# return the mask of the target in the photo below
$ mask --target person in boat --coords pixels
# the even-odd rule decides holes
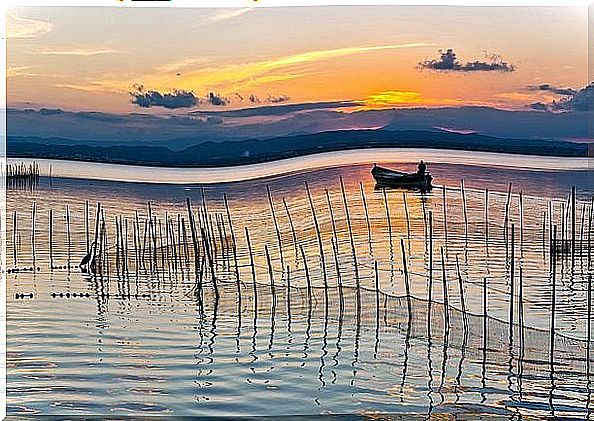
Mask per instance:
[[[422,176],[424,176],[426,172],[426,165],[422,159],[418,164],[417,175]]]

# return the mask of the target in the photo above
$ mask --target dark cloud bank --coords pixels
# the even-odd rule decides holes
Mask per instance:
[[[418,67],[422,69],[427,69],[437,71],[466,72],[488,72],[492,71],[499,72],[511,72],[515,70],[515,66],[504,61],[499,56],[495,55],[490,56],[488,61],[469,61],[464,64],[459,61],[453,49],[447,49],[445,52],[440,50],[440,57],[437,59],[429,59],[418,63]]]
[[[547,103],[537,102],[530,105],[530,108],[541,111],[562,112],[579,111],[588,111],[593,109],[594,93],[594,82],[591,82],[589,85],[579,90],[575,90],[570,88],[559,88],[546,84],[535,86],[530,86],[529,89],[543,91],[548,91],[563,96],[563,98]]]
[[[231,98],[226,97],[214,92],[208,92],[205,97],[198,97],[192,91],[178,90],[163,93],[157,90],[145,90],[144,86],[140,84],[136,84],[130,92],[132,99],[132,103],[137,105],[142,108],[162,107],[168,109],[174,109],[191,108],[200,105],[211,105],[217,107],[223,107],[229,105],[233,102]],[[290,97],[284,94],[278,95],[270,95],[265,99],[262,100],[252,93],[247,97],[247,101],[252,104],[259,104],[264,103],[277,104],[289,101]],[[240,102],[244,102],[245,98],[242,94],[236,92],[232,95]]]

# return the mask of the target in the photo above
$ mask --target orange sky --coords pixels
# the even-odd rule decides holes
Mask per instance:
[[[202,98],[211,91],[228,100],[226,108],[239,108],[272,103],[270,98],[283,98],[285,103],[343,100],[360,102],[367,108],[426,106],[488,105],[508,109],[521,109],[536,101],[548,102],[560,97],[550,92],[530,90],[528,86],[546,83],[561,87],[579,88],[587,84],[587,8],[518,8],[383,6],[379,7],[325,7],[234,9],[21,8],[8,10],[7,103],[8,107],[58,107],[63,109],[114,112],[163,112],[162,108],[143,109],[132,103],[129,92],[136,83],[157,91],[187,90]],[[417,64],[421,61],[438,57],[438,49],[454,48],[462,64],[468,61],[490,61],[489,54],[497,54],[516,68],[513,72],[476,72],[421,70]],[[258,104],[248,101],[250,94],[260,99]],[[196,108],[214,108],[212,104],[201,104]]]

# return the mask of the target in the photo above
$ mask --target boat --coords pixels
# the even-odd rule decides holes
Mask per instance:
[[[371,173],[377,184],[375,186],[381,188],[390,187],[416,189],[423,191],[429,191],[432,187],[431,183],[433,178],[428,172],[418,173],[407,173],[379,166],[374,163]]]

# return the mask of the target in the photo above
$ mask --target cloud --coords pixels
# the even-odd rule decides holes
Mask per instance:
[[[157,106],[169,109],[188,108],[198,105],[201,101],[191,91],[177,90],[167,93],[163,93],[153,90],[144,91],[144,87],[141,85],[135,85],[135,91],[130,92],[133,103],[143,108],[149,108]]]
[[[567,96],[571,96],[576,95],[577,91],[571,88],[561,88],[548,84],[542,84],[538,85],[529,85],[527,89],[534,91],[545,91],[554,93],[560,95]]]
[[[22,39],[31,38],[48,33],[53,29],[53,25],[48,22],[38,20],[23,18],[12,15],[7,15],[7,39]]]
[[[206,99],[206,103],[216,106],[225,106],[229,104],[230,100],[218,94],[211,92],[210,91],[207,95]]]
[[[422,69],[427,69],[437,71],[448,71],[471,72],[479,71],[486,72],[490,71],[507,72],[511,72],[515,70],[515,66],[507,62],[503,61],[501,57],[497,55],[491,55],[489,58],[490,61],[474,61],[463,64],[459,61],[453,49],[448,49],[444,52],[443,50],[439,50],[440,55],[440,59],[429,59],[418,63],[418,67]]]
[[[588,111],[594,108],[594,82],[592,82],[588,85],[580,90],[574,90],[570,88],[558,88],[548,85],[539,85],[539,87],[545,86],[548,88],[538,89],[552,92],[564,96],[564,98],[547,103],[537,102],[530,105],[529,107],[535,110],[544,111],[560,112],[583,111]]]
[[[118,51],[111,49],[64,49],[62,50],[52,50],[40,51],[40,53],[46,55],[69,56],[77,56],[86,57],[99,55],[110,54]]]
[[[223,9],[219,10],[213,14],[208,18],[209,21],[215,23],[235,18],[240,16],[253,10],[253,8],[239,8],[241,9],[233,8],[229,8],[227,9]]]
[[[269,96],[268,98],[268,102],[275,104],[285,102],[290,100],[290,98],[288,95],[282,94],[283,95],[275,96]]]
[[[279,116],[302,111],[311,111],[328,110],[340,108],[355,107],[361,105],[361,102],[351,101],[329,101],[327,102],[317,102],[276,105],[268,105],[231,110],[217,111],[206,111],[202,110],[192,111],[192,113],[205,115],[214,115],[224,117],[232,117],[236,118],[260,116]]]

